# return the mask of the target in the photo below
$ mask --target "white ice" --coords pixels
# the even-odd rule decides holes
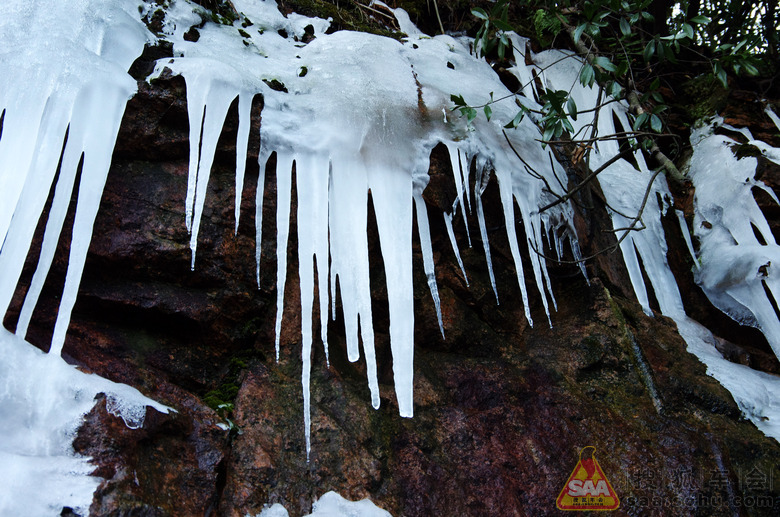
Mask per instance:
[[[485,102],[492,90],[497,98],[509,93],[484,61],[471,55],[468,40],[442,36],[429,38],[415,29],[402,9],[395,12],[409,39],[404,43],[368,34],[342,31],[326,36],[328,21],[279,14],[273,2],[234,1],[243,18],[230,25],[204,24],[197,44],[182,39],[187,28],[200,22],[182,0],[177,0],[168,12],[165,27],[176,57],[159,61],[154,77],[167,68],[187,81],[191,133],[190,172],[184,222],[191,231],[194,260],[200,214],[220,127],[232,99],[262,94],[264,99],[261,130],[260,168],[263,172],[270,157],[276,156],[277,206],[277,300],[276,351],[280,354],[289,235],[290,192],[295,189],[298,200],[297,229],[299,276],[301,289],[303,384],[307,452],[309,448],[310,374],[314,335],[314,292],[318,292],[320,340],[327,351],[327,308],[335,314],[337,296],[341,300],[349,361],[359,360],[361,343],[373,407],[380,406],[375,352],[367,235],[369,199],[375,215],[387,286],[394,382],[400,415],[413,416],[413,339],[412,228],[415,211],[425,273],[443,336],[446,332],[442,321],[427,211],[421,194],[426,185],[430,151],[442,142],[449,150],[460,209],[467,234],[471,200],[470,173],[472,162],[477,163],[482,178],[497,175],[506,212],[505,223],[528,321],[532,321],[516,229],[517,217],[525,223],[525,241],[548,320],[550,302],[554,303],[545,262],[538,253],[545,248],[543,236],[572,220],[571,208],[564,204],[542,217],[533,210],[553,195],[544,191],[542,177],[562,193],[563,170],[533,141],[539,132],[529,120],[504,135],[501,127],[514,117],[515,107],[511,101],[494,105],[492,122],[478,119],[472,129],[459,116],[440,117],[451,108],[452,85],[457,84],[469,102]],[[477,181],[474,193],[490,276],[494,278],[481,197],[485,185]],[[257,201],[257,263],[259,277],[263,178],[261,173]],[[454,251],[463,269],[452,226],[452,214],[444,214]],[[313,28],[315,38],[306,45],[300,42],[307,24]],[[245,123],[247,109],[239,109],[239,124]],[[570,248],[578,255],[576,239],[569,235]],[[237,171],[237,189],[241,185],[242,163]],[[511,145],[523,155],[523,161],[514,155]],[[250,37],[239,35],[239,25]]]
[[[779,262],[778,248],[770,229],[753,196],[752,188],[763,189],[777,202],[774,192],[755,178],[756,158],[735,158],[730,138],[714,134],[712,124],[692,132],[691,140],[694,150],[688,173],[696,189],[695,198],[694,236],[699,244],[698,254],[694,255],[695,278],[714,305],[742,324],[752,325],[761,329],[775,352],[780,357],[780,322],[766,291],[776,300],[780,294],[780,281],[772,265]],[[633,154],[636,166],[621,158],[600,173],[598,180],[607,201],[616,237],[623,238],[620,248],[637,298],[647,313],[652,316],[642,270],[646,273],[662,313],[674,319],[691,352],[707,365],[708,373],[729,389],[745,415],[769,436],[780,438],[780,378],[728,362],[715,348],[712,334],[686,316],[676,282],[666,260],[667,244],[660,217],[669,209],[669,191],[662,176],[654,177],[640,152]],[[540,77],[553,89],[570,89],[580,112],[596,107],[599,91],[579,85],[578,77],[582,60],[562,51],[547,51],[534,56],[534,60],[543,71]],[[631,128],[625,103],[614,102],[600,110],[596,128],[601,137]],[[595,170],[620,152],[616,141],[601,141],[591,153],[590,169]],[[755,139],[747,129],[727,127],[743,136],[768,159],[775,160],[779,150]],[[625,231],[636,217],[645,195],[649,197],[636,231]],[[694,254],[694,247],[684,218],[677,215],[689,251]],[[573,125],[577,133],[590,121],[580,117]],[[766,110],[770,119],[777,121],[773,111]]]
[[[313,505],[312,512],[303,517],[391,517],[390,513],[376,506],[373,502],[368,499],[356,501],[350,501],[334,491],[329,491],[321,496]],[[259,514],[255,517],[288,517],[289,514],[282,504],[277,503],[266,508]]]
[[[138,17],[142,2],[130,0],[74,0],[58,2],[6,0],[0,20],[0,111],[3,115],[0,158],[0,316],[6,315],[50,191],[54,190],[36,270],[25,297],[16,334],[0,328],[0,515],[57,516],[65,505],[85,515],[100,479],[90,476],[89,458],[77,457],[70,445],[85,413],[93,407],[96,394],[106,393],[108,410],[133,427],[141,426],[148,404],[166,413],[168,408],[149,400],[134,389],[80,372],[63,361],[60,356],[90,242],[94,222],[126,102],[135,91],[136,83],[126,72],[151,37]],[[69,241],[68,267],[49,353],[43,353],[23,340],[60,239]],[[71,197],[76,187],[78,191],[72,235],[61,235]]]
[[[530,114],[516,129],[502,130],[517,112],[510,94],[486,62],[472,55],[470,39],[422,35],[401,9],[394,11],[407,38],[403,43],[363,33],[325,33],[330,21],[295,15],[283,16],[273,1],[232,0],[241,17],[232,26],[212,23],[202,8],[183,0],[173,0],[167,8],[163,36],[174,43],[174,58],[160,60],[152,78],[167,69],[185,78],[190,122],[190,172],[183,210],[195,267],[198,235],[217,143],[230,105],[237,100],[239,119],[236,168],[235,226],[238,230],[252,98],[260,93],[264,100],[256,210],[256,253],[258,285],[260,278],[264,170],[275,155],[277,192],[277,358],[280,350],[293,188],[298,199],[297,234],[302,320],[302,369],[307,447],[309,452],[310,372],[316,327],[327,357],[327,307],[335,318],[336,298],[341,299],[349,360],[358,361],[362,344],[373,407],[379,407],[367,238],[369,199],[375,215],[387,286],[394,382],[400,415],[413,416],[413,345],[412,225],[416,213],[426,278],[444,335],[426,208],[421,193],[427,183],[428,158],[433,147],[442,142],[448,149],[458,197],[451,214],[443,214],[453,251],[466,277],[452,226],[454,210],[459,208],[467,238],[473,197],[489,274],[498,301],[482,198],[489,176],[497,179],[509,245],[528,322],[533,322],[521,254],[528,254],[536,291],[550,325],[555,302],[543,253],[550,246],[560,258],[566,240],[574,257],[579,257],[571,206],[566,202],[540,214],[538,210],[566,192],[567,173],[537,141],[541,135]],[[66,128],[70,128],[38,267],[22,311],[18,332],[25,333],[53,255],[83,152],[83,160],[69,268],[51,348],[56,355],[63,343],[124,104],[136,87],[125,72],[150,36],[137,19],[154,7],[129,0],[74,0],[40,9],[40,2],[11,0],[2,23],[3,72],[0,76],[0,103],[5,117],[0,145],[0,234],[2,238],[0,308],[7,310],[46,197],[63,145]],[[617,160],[599,176],[634,290],[646,313],[651,314],[642,266],[662,312],[684,322],[679,292],[666,260],[666,241],[659,218],[670,198],[664,179],[650,171],[640,152],[632,160]],[[768,245],[739,241],[752,234],[729,226],[738,216],[701,203],[696,210],[719,223],[707,237],[700,231],[701,282],[714,302],[742,321],[760,325],[774,346],[780,336],[777,319],[760,285],[775,293],[779,287],[770,265],[777,245],[756,213],[752,219]],[[598,92],[578,85],[579,59],[555,50],[534,56],[535,65],[525,66],[524,39],[512,35],[519,59],[511,69],[524,87],[518,101],[535,108],[533,69],[549,87],[571,90],[581,112],[596,105]],[[613,103],[601,110],[596,126],[601,137],[630,126],[625,103]],[[480,115],[471,125],[451,111],[454,92],[476,106],[496,97],[490,122]],[[616,142],[601,142],[590,155],[593,170],[620,152]],[[728,274],[705,254],[717,248],[721,260],[733,260]],[[184,32],[204,21],[198,42],[185,41]],[[777,149],[750,139],[770,159],[777,159]],[[36,88],[23,87],[9,78],[27,76]],[[628,231],[646,197],[647,205],[634,230]],[[308,44],[300,42],[310,25],[316,38]],[[575,129],[584,129],[588,117],[580,117]],[[728,209],[752,209],[747,201]],[[320,319],[313,322],[315,295]]]

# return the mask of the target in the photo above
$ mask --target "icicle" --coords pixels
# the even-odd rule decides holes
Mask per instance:
[[[469,286],[469,282],[459,250],[459,248],[454,233],[452,223],[452,214],[450,213],[443,212],[443,216],[451,246],[456,258],[457,262],[464,277],[467,287]],[[476,203],[480,203],[479,199]]]
[[[697,270],[700,269],[700,265],[695,253],[690,233],[683,211],[675,209],[676,216],[677,216],[681,231],[688,250],[691,258],[694,264],[694,266]]]
[[[249,137],[251,122],[251,108],[253,95],[243,92],[239,96],[238,110],[239,124],[237,135],[236,150],[236,167],[235,190],[235,228],[234,232],[237,236],[239,226],[241,205],[243,190]]]
[[[226,85],[218,82],[214,82],[206,86],[205,102],[202,133],[199,139],[190,143],[191,147],[199,147],[200,151],[197,172],[190,169],[188,184],[189,185],[193,176],[195,177],[194,208],[190,229],[191,269],[194,271],[198,236],[211,169],[213,162],[217,144],[228,110],[235,96],[233,90]],[[188,81],[188,90],[200,90],[202,86],[194,87]],[[188,203],[192,197],[188,189]],[[197,92],[193,97],[202,98]],[[236,197],[240,197],[240,192],[236,192]]]
[[[262,239],[263,201],[264,193],[265,173],[266,165],[271,153],[261,149],[258,157],[259,173],[256,187],[255,210],[255,249],[256,271],[256,281],[258,289],[260,289],[260,266],[262,247]]]
[[[289,233],[292,179],[292,169],[294,161],[294,156],[286,152],[277,151],[276,177],[277,181],[277,239],[276,244],[277,248],[277,310],[275,330],[275,347],[276,361],[279,362],[281,328],[284,309],[284,299],[287,270],[287,249]]]
[[[435,308],[442,339],[445,339],[441,310],[440,301],[435,274],[433,255],[428,216],[425,204],[421,192],[415,192],[414,197],[414,202],[416,211],[418,232],[420,239],[422,253],[423,257],[424,269]]]
[[[388,170],[380,166],[369,167],[367,171],[368,175],[368,184],[371,189],[387,282],[387,293],[390,322],[390,338],[393,361],[393,367],[395,390],[401,417],[413,417],[413,336],[414,320],[413,299],[411,231],[412,227],[412,177],[400,171]]]
[[[4,314],[8,308],[23,267],[38,220],[46,202],[49,188],[54,179],[66,131],[71,102],[66,99],[49,99],[41,121],[41,129],[35,146],[38,150],[29,166],[29,171],[18,175],[26,180],[17,198],[12,192],[8,203],[16,206],[3,242],[0,257],[0,271],[4,271],[0,279],[0,314]],[[12,126],[3,135],[13,132]],[[74,177],[76,173],[75,167],[72,172]]]
[[[513,196],[520,210],[521,217],[523,222],[526,236],[526,241],[533,273],[537,288],[540,294],[544,309],[548,320],[548,324],[552,327],[552,323],[550,317],[547,295],[543,278],[546,274],[546,268],[539,255],[540,250],[544,250],[539,228],[539,216],[533,217],[527,201],[517,189],[514,189]],[[546,284],[548,290],[551,290],[548,279]]]
[[[510,250],[514,260],[518,284],[520,288],[525,315],[529,325],[533,326],[533,322],[530,313],[527,290],[524,278],[523,268],[518,246],[515,224],[515,217],[513,195],[511,190],[512,186],[508,178],[502,178],[502,175],[497,172],[497,176],[501,201],[502,202],[507,235],[509,242]]]
[[[189,140],[190,144],[189,155],[189,171],[185,201],[185,223],[188,233],[192,233],[192,224],[194,213],[194,206],[197,180],[197,176],[200,160],[200,144],[202,135],[203,123],[205,116],[207,90],[202,85],[196,89],[195,82],[193,81],[193,86],[187,89],[187,104],[189,124]]]
[[[476,178],[475,189],[479,189],[475,193],[475,199],[477,210],[478,223],[486,259],[490,281],[496,300],[496,304],[499,305],[499,300],[490,252],[490,248],[486,225],[484,212],[481,197],[487,185],[489,177],[489,171],[486,171],[486,164],[483,162],[477,164],[477,174]]]
[[[0,143],[0,190],[3,196],[3,203],[0,203],[0,249],[4,248],[4,243],[7,233],[35,155],[35,145],[39,138],[39,132],[45,130],[43,126],[44,111],[48,103],[48,93],[34,88],[18,91],[9,84],[3,84],[11,78],[10,73],[5,80],[0,79],[0,92],[14,92],[17,96],[2,99],[5,110],[3,132]],[[11,97],[7,93],[4,97]]]
[[[451,165],[453,172],[453,177],[456,187],[458,206],[460,207],[466,231],[469,247],[472,247],[469,227],[464,200],[464,190],[468,191],[468,184],[463,175],[463,162],[461,156],[460,150],[452,144],[446,146],[449,153]],[[455,215],[453,207],[453,216]]]
[[[319,298],[319,310],[321,317],[321,337],[325,351],[327,365],[329,362],[327,340],[328,278],[328,206],[329,160],[328,156],[305,155],[296,157],[296,165],[298,245],[299,271],[302,313],[301,314],[304,345],[311,345],[311,331],[313,303],[315,265],[317,274]]]
[[[78,164],[82,156],[83,143],[80,138],[86,128],[78,127],[86,121],[77,113],[71,123],[73,138],[69,138],[63,153],[59,179],[56,186],[53,200],[50,208],[39,259],[30,286],[26,295],[17,325],[16,334],[25,339],[30,321],[52,263],[60,237],[71,199],[77,173]]]
[[[374,408],[378,408],[380,404],[374,341],[369,269],[367,230],[368,183],[362,164],[343,156],[333,155],[332,160],[331,186],[329,194],[329,219],[331,262],[332,299],[336,298],[335,279],[337,275],[342,304],[348,359],[353,362],[360,358],[358,332],[362,341],[367,370],[367,378]]]
[[[84,135],[84,150],[83,163],[76,208],[66,277],[53,334],[50,353],[59,355],[63,346],[73,307],[75,303],[96,217],[111,161],[114,146],[128,96],[129,91],[103,87],[88,88],[83,97],[74,107],[74,111],[90,118],[89,133]]]

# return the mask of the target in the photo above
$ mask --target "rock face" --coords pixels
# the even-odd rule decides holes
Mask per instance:
[[[383,269],[374,222],[369,221],[374,311],[382,406],[371,409],[363,362],[348,362],[340,317],[330,326],[330,368],[320,345],[315,347],[312,378],[312,452],[308,463],[304,447],[296,241],[292,231],[280,361],[274,361],[276,196],[273,169],[266,176],[260,289],[255,285],[253,200],[258,176],[256,156],[250,156],[238,235],[233,233],[235,115],[226,123],[206,201],[195,272],[189,269],[190,256],[183,212],[188,158],[187,121],[183,81],[175,78],[145,85],[129,104],[98,219],[79,298],[64,351],[69,360],[110,379],[127,383],[179,411],[169,416],[151,411],[142,430],[129,430],[98,401],[79,432],[75,449],[94,458],[96,474],[106,479],[95,494],[92,516],[240,516],[258,514],[266,504],[283,503],[294,516],[309,512],[314,499],[332,489],[351,499],[367,497],[396,516],[457,515],[559,515],[554,503],[585,446],[594,446],[601,466],[621,500],[620,515],[775,515],[780,504],[780,446],[743,419],[731,397],[687,351],[672,322],[659,315],[649,319],[631,297],[619,255],[604,255],[590,268],[588,284],[573,265],[550,265],[558,309],[548,327],[538,295],[531,289],[531,310],[537,325],[531,329],[525,319],[500,213],[496,185],[489,185],[484,199],[496,274],[501,305],[496,305],[476,227],[472,228],[473,249],[467,246],[463,221],[456,219],[456,230],[470,284],[465,282],[449,246],[440,212],[453,200],[454,189],[438,149],[433,153],[428,202],[446,338],[441,338],[418,250],[415,256],[415,418],[400,419],[394,399]],[[35,316],[29,339],[46,349],[58,303],[50,296]],[[68,255],[62,249],[48,281],[62,283]],[[594,249],[602,239],[594,229],[585,245]],[[597,226],[597,213],[582,221],[582,228]],[[255,136],[260,121],[258,101],[252,128]],[[688,300],[701,299],[690,280]],[[690,275],[678,256],[680,277]],[[714,311],[698,300],[697,311]]]

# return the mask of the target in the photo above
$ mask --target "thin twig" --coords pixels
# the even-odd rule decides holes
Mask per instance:
[[[629,149],[621,152],[611,158],[597,169],[584,178],[579,184],[555,201],[550,203],[539,210],[539,214],[553,207],[566,201],[592,181],[599,174],[617,161],[633,151]]]

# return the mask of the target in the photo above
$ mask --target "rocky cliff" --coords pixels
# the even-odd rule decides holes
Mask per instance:
[[[304,445],[300,347],[300,306],[295,238],[289,245],[281,360],[274,360],[275,276],[275,178],[271,163],[266,176],[260,289],[254,277],[254,197],[258,173],[256,156],[248,156],[248,177],[238,234],[233,233],[235,112],[227,120],[209,187],[195,271],[191,271],[183,209],[188,165],[188,125],[183,80],[174,78],[139,84],[139,92],[128,104],[63,356],[82,368],[133,386],[178,411],[166,416],[150,410],[142,430],[128,430],[100,399],[79,432],[75,450],[94,458],[95,474],[105,479],[93,498],[92,516],[240,516],[258,514],[266,504],[280,502],[295,516],[309,511],[313,500],[332,489],[353,500],[368,497],[394,515],[557,515],[555,501],[585,446],[594,446],[601,466],[621,500],[620,515],[774,515],[780,499],[777,481],[780,446],[743,419],[731,397],[687,350],[671,319],[646,316],[632,298],[619,255],[606,253],[588,265],[589,283],[573,264],[549,264],[558,307],[548,327],[538,297],[530,297],[536,326],[526,323],[494,183],[489,184],[484,199],[500,304],[495,303],[475,222],[469,249],[462,220],[456,219],[456,231],[469,281],[468,286],[452,253],[441,215],[456,196],[444,151],[434,148],[426,201],[432,224],[433,245],[446,338],[442,340],[419,254],[415,247],[415,418],[399,418],[393,391],[384,272],[375,225],[370,214],[368,227],[381,402],[379,411],[370,407],[363,362],[349,363],[339,314],[329,330],[330,366],[320,343],[315,348],[312,375],[312,453],[307,463]],[[722,346],[735,360],[774,372],[778,367],[759,334],[743,331],[710,308],[690,278],[690,265],[678,237],[670,255],[690,312],[728,340]],[[28,339],[42,348],[48,347],[58,300],[50,295],[39,304]],[[586,253],[607,246],[611,237],[600,230],[606,214],[599,206],[579,217]],[[67,264],[67,249],[60,249],[47,284],[62,285]],[[252,135],[258,135],[263,100],[255,99]],[[12,329],[22,291],[5,324]]]

